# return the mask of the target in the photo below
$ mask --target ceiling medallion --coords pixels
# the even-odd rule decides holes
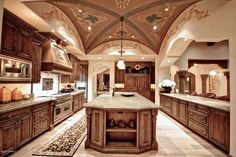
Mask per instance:
[[[127,8],[129,4],[130,0],[115,0],[116,2],[117,7],[123,9]]]

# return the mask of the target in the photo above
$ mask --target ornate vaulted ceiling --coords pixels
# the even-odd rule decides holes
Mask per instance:
[[[120,17],[123,16],[124,18],[124,25],[123,29],[124,39],[134,41],[142,44],[146,46],[158,54],[159,49],[163,39],[168,29],[176,18],[182,12],[191,5],[201,0],[129,0],[49,0],[47,2],[55,6],[64,12],[68,16],[75,26],[81,39],[84,49],[85,53],[87,54],[95,48],[104,43],[119,40],[121,32],[120,25]],[[50,15],[54,11],[50,10],[50,11],[43,13],[46,15]]]

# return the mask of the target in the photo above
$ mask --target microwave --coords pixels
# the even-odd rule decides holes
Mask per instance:
[[[7,56],[3,55],[0,55],[0,81],[31,81],[32,66],[32,62],[20,59]]]

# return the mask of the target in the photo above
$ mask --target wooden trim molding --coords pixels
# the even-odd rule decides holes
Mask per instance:
[[[191,67],[195,65],[193,64],[216,64],[220,66],[220,67],[224,69],[228,69],[228,60],[203,60],[193,59],[189,59],[188,62],[188,68],[192,68]]]

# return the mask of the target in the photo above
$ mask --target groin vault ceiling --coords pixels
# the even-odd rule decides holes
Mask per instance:
[[[67,15],[73,24],[77,31],[79,40],[82,44],[85,52],[87,54],[95,48],[105,43],[120,40],[120,36],[122,33],[120,27],[120,17],[124,16],[123,36],[124,40],[127,40],[136,42],[146,46],[154,52],[158,54],[163,39],[168,29],[176,18],[187,8],[200,0],[49,0],[43,1],[55,6],[55,10],[51,9],[42,11],[40,16],[44,18],[54,18],[58,8],[66,15]],[[32,1],[27,3],[36,3],[40,1]],[[43,7],[42,5],[37,7]]]

